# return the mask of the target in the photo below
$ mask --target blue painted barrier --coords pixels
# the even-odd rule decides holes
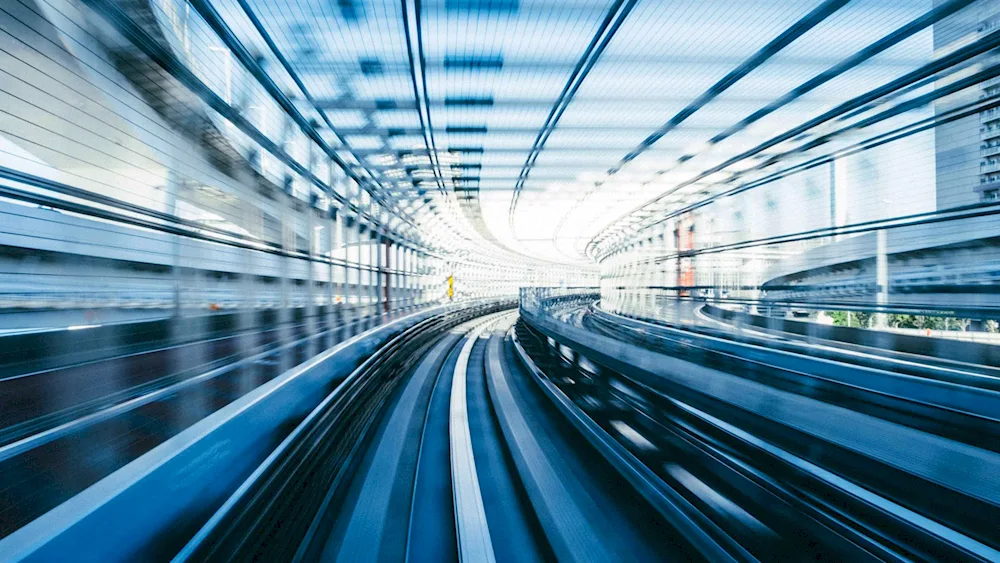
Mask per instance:
[[[334,381],[346,376],[388,339],[422,320],[456,307],[450,306],[429,309],[402,318],[352,338],[272,380],[202,420],[0,541],[0,561],[73,561],[77,562],[146,561],[165,558],[183,544],[277,445],[288,431],[328,394]]]

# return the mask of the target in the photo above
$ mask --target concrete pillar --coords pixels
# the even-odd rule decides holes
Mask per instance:
[[[416,304],[415,293],[415,280],[413,262],[414,251],[407,247],[404,251],[405,277],[405,284],[407,292],[407,306],[412,307]]]
[[[352,321],[356,324],[351,333],[356,331],[361,315],[361,303],[362,299],[361,288],[361,261],[360,248],[361,244],[360,233],[361,223],[359,202],[356,191],[352,191],[351,199],[355,206],[355,210],[352,215],[353,223],[352,227],[348,229],[348,246],[350,286],[349,291],[352,315]],[[353,187],[357,188],[356,184],[352,182]]]
[[[886,306],[888,302],[888,281],[889,283],[886,231],[885,229],[879,229],[876,233],[876,304],[880,307]],[[887,314],[883,312],[875,314],[875,327],[879,329],[883,329],[887,328]]]
[[[327,276],[328,282],[326,287],[325,308],[326,306],[325,324],[327,336],[324,340],[329,345],[333,344],[332,338],[334,333],[334,329],[338,323],[336,316],[339,307],[335,302],[339,292],[337,278],[338,269],[334,261],[335,252],[337,248],[337,225],[339,221],[336,207],[332,206],[328,209],[325,233],[329,250],[327,254],[328,263],[327,268]]]
[[[316,240],[315,225],[315,211],[314,186],[310,188],[305,208],[306,222],[306,229],[305,233],[307,258],[306,286],[305,295],[306,300],[304,312],[304,336],[311,338],[318,333],[318,317],[316,309],[315,276]],[[315,339],[311,339],[306,347],[306,356],[310,357],[318,352]],[[308,169],[313,171],[315,164],[315,152],[310,144]]]
[[[259,332],[261,328],[257,311],[257,284],[258,252],[250,249],[243,249],[243,269],[240,281],[242,297],[242,307],[239,315],[238,328],[244,332],[239,338],[239,347],[241,356],[246,357],[254,353],[256,348],[259,344]],[[262,216],[261,211],[254,202],[241,200],[242,211],[244,228],[253,236],[262,239]],[[257,384],[255,369],[251,366],[241,370],[240,381],[238,388],[241,395],[253,389]]]

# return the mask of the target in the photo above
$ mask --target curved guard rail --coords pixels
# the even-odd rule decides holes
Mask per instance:
[[[949,417],[958,413],[966,413],[982,419],[971,422],[988,435],[1000,417],[1000,395],[994,379],[972,373],[957,372],[951,373],[929,367],[919,376],[914,377],[902,373],[888,362],[882,367],[850,364],[800,352],[789,352],[767,342],[755,343],[741,342],[650,323],[610,313],[595,307],[590,310],[603,323],[625,327],[639,338],[655,335],[650,340],[653,345],[657,344],[656,335],[673,342],[689,342],[694,346],[758,365],[777,368],[791,375],[809,374],[813,386],[834,383],[875,392],[884,396],[945,409]],[[921,410],[920,417],[931,418],[935,415]]]
[[[329,393],[331,383],[351,373],[376,349],[395,335],[425,319],[459,307],[451,304],[420,311],[356,336],[281,375],[202,420],[0,541],[0,553],[4,561],[56,561],[99,562],[149,560],[189,538],[279,443],[292,425],[298,422]]]
[[[735,560],[726,547],[743,556],[746,552],[733,542],[722,539],[717,525],[700,513],[684,498],[668,487],[663,487],[655,473],[626,448],[614,439],[576,405],[544,374],[521,344],[513,326],[508,334],[521,361],[542,391],[551,402],[595,449],[635,487],[639,494],[651,504],[665,520],[683,532],[684,537],[705,557],[714,561],[729,561]],[[492,346],[489,353],[494,354]]]
[[[522,318],[547,337],[582,354],[592,360],[629,376],[649,387],[672,389],[680,397],[705,398],[734,412],[744,412],[765,420],[775,428],[784,428],[819,440],[837,448],[874,461],[915,486],[930,486],[940,498],[956,495],[985,513],[1000,514],[1000,488],[997,477],[1000,473],[1000,454],[966,445],[845,408],[775,388],[731,374],[665,355],[625,341],[610,338],[560,321],[548,314],[534,312],[521,307]]]
[[[707,303],[703,310],[708,316],[752,327],[870,347],[881,348],[918,355],[929,356],[955,361],[994,366],[1000,366],[1000,346],[979,343],[904,334],[858,328],[824,325],[817,323],[769,317],[724,309]]]

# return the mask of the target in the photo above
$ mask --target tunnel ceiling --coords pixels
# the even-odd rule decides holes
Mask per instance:
[[[448,0],[384,2],[353,0],[219,0],[212,3],[250,50],[268,51],[265,35],[309,90],[312,99],[295,101],[322,111],[364,168],[406,209],[430,205],[481,245],[499,245],[528,256],[561,262],[586,260],[596,238],[639,219],[631,211],[658,197],[657,213],[692,203],[773,153],[765,151],[706,176],[704,172],[872,88],[927,62],[933,51],[929,23],[914,24],[872,53],[857,53],[934,8],[928,0],[699,0],[677,1]]]

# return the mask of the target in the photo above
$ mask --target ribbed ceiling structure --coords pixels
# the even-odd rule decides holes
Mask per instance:
[[[927,63],[933,56],[932,25],[971,3],[922,0],[429,0],[215,0],[210,4],[240,42],[264,61],[263,69],[294,92],[293,99],[331,145],[399,210],[452,235],[499,257],[511,252],[540,260],[581,263],[600,256],[608,241],[620,239],[645,217],[665,214],[732,187],[747,172],[804,137],[794,136],[753,152],[792,129]],[[818,129],[807,128],[803,135],[816,137]]]

